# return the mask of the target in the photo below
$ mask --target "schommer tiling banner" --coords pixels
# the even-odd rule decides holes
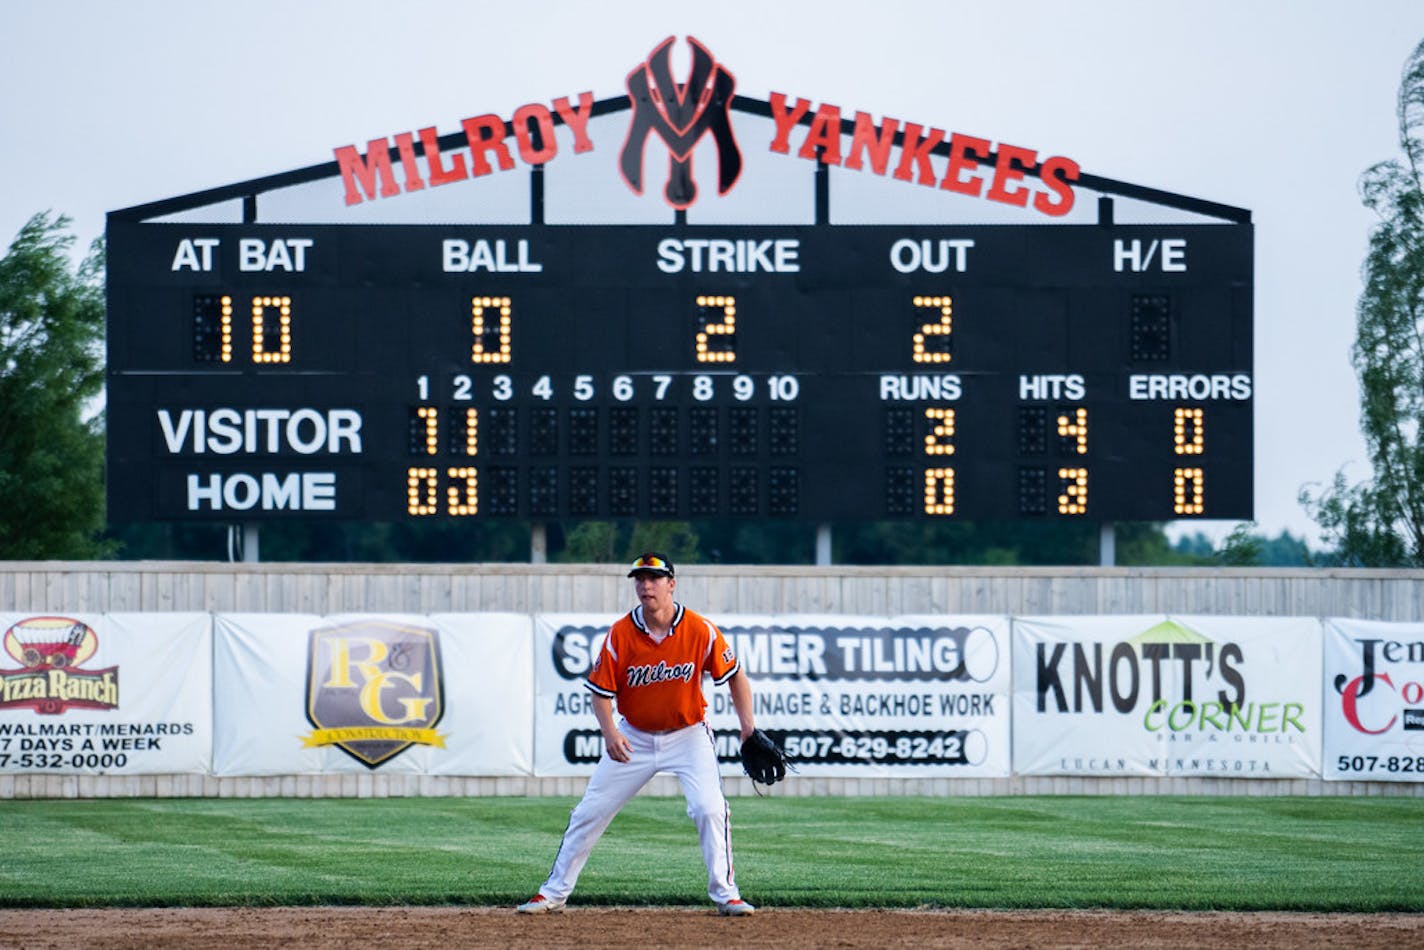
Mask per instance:
[[[214,618],[215,772],[220,775],[268,775],[373,771],[457,775],[528,775],[531,768],[530,617],[511,614],[379,615],[219,614]]]
[[[1210,616],[1062,616],[1013,619],[1014,714],[1013,769],[1018,774],[1120,776],[1203,776],[1245,778],[1317,777],[1321,767],[1321,624],[1313,618],[1253,618]]]
[[[752,682],[757,724],[783,746],[801,776],[997,777],[1009,775],[1009,701],[1008,619],[1001,616],[925,616],[865,617],[801,614],[778,616],[728,615],[714,618]],[[602,753],[602,737],[591,709],[591,694],[583,685],[612,619],[606,615],[550,614],[535,617],[535,772],[548,776],[589,774]],[[740,774],[738,722],[726,687],[703,682],[724,776]]]
[[[87,774],[204,773],[211,766],[212,718],[210,615],[203,613],[123,614],[57,613],[51,614],[0,613],[0,772]]]
[[[1324,775],[1326,779],[1404,781],[1424,781],[1424,623],[1388,623],[1332,617],[1325,622],[1324,647]]]

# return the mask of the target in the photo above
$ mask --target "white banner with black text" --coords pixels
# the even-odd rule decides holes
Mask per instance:
[[[1324,701],[1325,711],[1324,776],[1327,780],[1424,781],[1424,623],[1390,623],[1332,617],[1325,622]]]
[[[1202,776],[1244,778],[1293,778],[1319,775],[1321,759],[1321,628],[1316,619],[1149,615],[1145,616],[1072,616],[1013,618],[1014,709],[1013,771],[1028,775],[1153,776]]]
[[[429,615],[377,615],[219,614],[215,617],[214,688],[216,699],[215,772],[220,775],[272,775],[371,771],[490,776],[530,774],[532,760],[530,618],[526,615],[484,613]]]
[[[780,616],[731,615],[714,618],[752,682],[756,723],[781,745],[801,776],[846,777],[999,777],[1009,775],[1009,623],[1003,616],[921,616],[869,617],[800,614]],[[589,774],[602,753],[602,737],[591,709],[591,694],[583,684],[610,624],[607,615],[547,614],[535,617],[535,773],[549,776]],[[704,691],[724,775],[740,775],[738,721],[727,689],[704,681]]]
[[[213,720],[211,684],[211,618],[207,613],[94,614],[82,613],[46,614],[0,613],[0,772],[83,774],[120,774],[207,773],[211,766]]]

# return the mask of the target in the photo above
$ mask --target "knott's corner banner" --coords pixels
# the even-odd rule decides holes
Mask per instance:
[[[1067,616],[1014,619],[1014,771],[1021,774],[1182,776],[1261,778],[1309,778],[1321,773],[1321,624],[1312,618],[1251,618],[1208,616]]]
[[[1333,617],[1325,622],[1324,664],[1324,777],[1328,779],[1403,781],[1424,781],[1424,624],[1386,623]]]
[[[752,681],[757,724],[781,744],[802,776],[1002,777],[1009,774],[1009,618],[996,616],[929,616],[870,617],[797,615],[775,617],[731,615],[715,618]],[[586,775],[602,754],[602,739],[584,682],[612,619],[606,615],[568,614],[535,617],[535,772],[540,775]],[[740,775],[738,722],[726,687],[703,682],[724,775]]]
[[[0,766],[0,772],[115,774],[206,772],[211,767],[212,719],[210,615],[204,613],[160,614],[38,614],[0,613]]]
[[[530,617],[510,614],[372,615],[219,614],[214,619],[214,674],[215,712],[214,771],[220,775],[264,775],[375,770],[454,775],[528,775],[531,768]]]

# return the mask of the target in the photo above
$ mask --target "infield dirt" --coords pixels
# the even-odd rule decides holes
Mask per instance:
[[[0,946],[32,948],[165,948],[221,946],[231,948],[375,946],[383,948],[549,946],[607,947],[774,946],[779,948],[916,946],[949,948],[1064,947],[1307,948],[1323,947],[1378,948],[1424,947],[1424,915],[1388,914],[1111,912],[1063,910],[1007,911],[965,910],[821,910],[765,908],[751,918],[719,918],[712,909],[574,907],[554,916],[520,917],[509,908],[416,907],[284,907],[31,910],[0,911]]]

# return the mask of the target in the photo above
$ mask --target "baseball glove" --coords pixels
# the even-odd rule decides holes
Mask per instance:
[[[785,754],[767,734],[758,728],[741,744],[741,760],[744,771],[755,782],[767,785],[772,785],[786,778],[788,763]]]

